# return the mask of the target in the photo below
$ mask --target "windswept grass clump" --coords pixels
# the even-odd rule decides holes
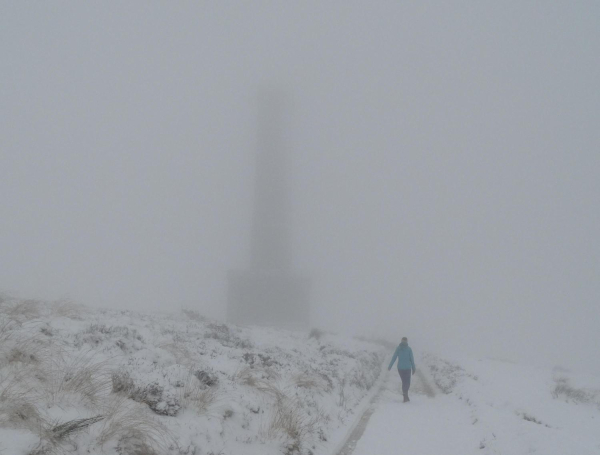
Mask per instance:
[[[0,347],[4,344],[15,334],[17,330],[20,326],[19,322],[11,318],[4,314],[0,314]]]
[[[546,424],[532,415],[526,412],[522,411],[517,411],[517,415],[523,419],[524,420],[530,422],[550,428],[550,426]]]
[[[48,360],[50,351],[49,346],[42,340],[35,336],[28,337],[16,337],[15,342],[6,345],[0,362],[6,363],[10,365],[18,364],[25,365],[37,365]]]
[[[184,314],[186,318],[192,321],[199,322],[206,322],[207,318],[200,314],[198,311],[194,310],[186,309],[182,309],[182,313]]]
[[[191,367],[193,364],[193,355],[184,343],[175,340],[171,342],[162,343],[156,346],[172,354],[178,364],[185,365]]]
[[[235,376],[236,380],[240,382],[241,384],[253,387],[260,391],[262,387],[268,389],[268,388],[277,381],[281,379],[281,375],[276,371],[267,367],[262,368],[258,367],[247,366],[238,371]]]
[[[140,403],[145,404],[155,413],[159,415],[172,416],[176,416],[181,408],[181,405],[177,397],[167,392],[164,387],[156,382],[144,383],[145,384],[136,383],[127,371],[119,371],[113,373],[111,377],[112,389],[113,393],[121,394],[134,401]]]
[[[2,308],[3,313],[9,318],[22,323],[23,322],[39,319],[42,315],[43,305],[41,301],[30,299],[25,300],[15,299],[9,299]]]
[[[20,367],[12,371],[12,375],[6,375],[0,379],[0,426],[21,430],[25,430],[37,436],[39,440],[38,444],[32,449],[31,454],[48,454],[63,453],[65,448],[71,445],[71,440],[77,433],[104,419],[101,415],[65,421],[60,421],[50,416],[47,411],[53,404],[47,400],[46,390],[40,387],[40,383],[30,379],[31,368]],[[65,402],[60,402],[61,406],[65,406]]]
[[[15,382],[0,381],[0,387],[4,387],[0,399],[0,426],[17,429],[25,429],[37,434],[40,428],[44,427],[45,419],[39,412],[35,402],[30,399],[28,391],[14,386]]]
[[[99,415],[92,417],[72,420],[61,423],[54,426],[50,429],[51,437],[55,440],[60,441],[78,432],[83,430],[100,421],[104,419],[104,416]]]
[[[323,379],[319,377],[314,375],[310,375],[306,373],[299,373],[294,375],[292,379],[295,385],[302,388],[309,389],[324,389]]]
[[[233,330],[226,324],[214,323],[209,323],[207,326],[207,331],[204,336],[207,339],[213,339],[219,341],[224,346],[232,348],[245,349],[249,349],[253,348],[253,344],[248,339],[243,339]]]
[[[438,357],[429,353],[424,353],[422,357],[424,362],[428,367],[432,378],[437,387],[445,394],[449,394],[453,392],[458,383],[466,379],[471,379],[477,381],[478,377],[468,372],[461,366]]]
[[[216,386],[216,382],[209,386],[200,380],[195,373],[191,372],[180,387],[177,390],[178,401],[184,409],[191,409],[195,411],[199,414],[206,414],[216,402],[219,394]]]
[[[76,444],[74,444],[73,439],[78,433],[88,428],[92,425],[102,420],[104,416],[95,416],[93,417],[78,419],[62,422],[45,421],[38,427],[36,432],[40,439],[37,445],[30,453],[33,455],[60,455],[71,452],[73,448],[76,448]]]
[[[271,440],[277,440],[282,438],[285,442],[285,453],[301,453],[304,445],[311,435],[316,434],[319,424],[327,419],[324,412],[316,412],[312,415],[308,414],[297,396],[286,394],[284,390],[280,389],[276,385],[271,385],[268,389],[264,389],[273,399],[271,415],[266,424],[260,431],[261,437]]]
[[[324,393],[328,386],[326,381],[317,374],[299,373],[287,378],[269,368],[247,366],[237,373],[237,378],[239,382],[253,389],[270,402],[269,412],[259,431],[259,437],[268,440],[283,440],[285,453],[300,453],[308,440],[314,435],[314,440],[318,437],[326,441],[326,437],[317,436],[318,424],[329,420],[329,416],[311,399],[313,392]],[[299,388],[306,393],[298,393]]]
[[[78,320],[83,320],[83,316],[88,313],[87,309],[82,305],[75,303],[69,299],[63,299],[55,301],[51,305],[52,315],[56,317],[64,317],[69,319]]]
[[[127,397],[115,395],[110,397],[103,409],[104,413],[104,419],[95,430],[95,435],[98,446],[103,446],[111,442],[116,442],[118,448],[139,448],[135,450],[147,450],[147,452],[130,452],[135,455],[140,454],[149,455],[166,453],[169,447],[173,442],[173,436],[166,426],[150,415],[144,406],[131,401]],[[121,453],[130,453],[125,450]]]
[[[106,350],[117,347],[124,353],[129,353],[141,349],[145,342],[140,333],[135,329],[120,325],[90,324],[87,328],[76,334],[74,343],[75,347],[80,348],[85,345],[91,348],[97,348],[102,347]]]
[[[40,398],[49,404],[82,403],[92,407],[98,405],[108,394],[110,390],[111,367],[110,360],[97,360],[92,352],[86,352],[76,355],[71,355],[66,352],[57,350],[51,358],[46,369],[40,372]]]

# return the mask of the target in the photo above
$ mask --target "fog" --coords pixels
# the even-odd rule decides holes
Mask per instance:
[[[597,351],[600,341],[600,3],[594,0],[577,2],[152,2],[74,3],[4,2],[0,7],[0,290],[42,299],[69,298],[92,306],[159,311],[193,308],[210,317],[226,317],[226,272],[249,263],[260,90],[269,87],[285,94],[286,106],[279,133],[287,153],[294,268],[311,276],[311,325],[344,333],[399,339],[407,335],[415,352],[430,349],[563,366],[600,374]]]

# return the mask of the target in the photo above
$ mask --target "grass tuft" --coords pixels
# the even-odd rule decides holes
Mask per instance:
[[[68,299],[63,299],[52,303],[51,306],[52,315],[56,317],[63,317],[75,320],[83,320],[83,316],[87,311],[83,305],[77,304]]]
[[[552,392],[552,396],[555,398],[563,398],[567,401],[571,401],[575,403],[595,404],[600,406],[600,391],[582,388],[576,388],[570,385],[567,377],[560,377],[555,380],[556,384]]]
[[[52,356],[51,362],[45,373],[44,387],[40,392],[50,405],[69,402],[72,395],[78,397],[78,401],[82,401],[92,406],[98,406],[110,391],[111,383],[111,375],[110,360],[98,361],[88,351],[70,358],[66,352],[59,352]]]
[[[312,417],[305,414],[297,400],[292,399],[281,393],[277,395],[274,405],[274,411],[270,421],[266,429],[262,431],[262,436],[271,439],[275,439],[281,436],[286,436],[292,441],[291,446],[295,447],[300,454],[302,442],[306,440],[308,435],[314,433],[319,422],[320,415]]]
[[[169,445],[173,442],[173,437],[165,426],[150,415],[147,407],[135,403],[123,396],[113,396],[108,402],[104,409],[105,418],[102,423],[96,439],[101,447],[110,441],[119,441],[120,444],[128,440],[135,439],[140,447],[148,448],[148,455],[155,453],[167,453]]]
[[[182,309],[182,312],[187,319],[197,322],[204,322],[208,319],[207,318],[203,316],[197,311],[196,310]]]
[[[182,407],[188,409],[192,409],[200,414],[204,414],[208,412],[213,404],[217,401],[218,393],[218,389],[214,387],[207,387],[201,382],[191,373],[190,373],[186,379],[183,386],[177,389],[178,400]]]

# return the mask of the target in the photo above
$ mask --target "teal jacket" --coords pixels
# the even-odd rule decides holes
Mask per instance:
[[[390,370],[394,364],[397,358],[398,360],[398,364],[397,366],[399,370],[406,369],[412,369],[413,371],[416,369],[412,349],[406,344],[401,343],[396,349],[393,357],[389,365],[388,370]]]

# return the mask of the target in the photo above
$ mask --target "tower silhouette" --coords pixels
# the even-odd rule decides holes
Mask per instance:
[[[292,271],[292,257],[290,212],[291,208],[287,174],[288,170],[283,132],[283,117],[284,109],[282,96],[275,92],[269,91],[260,93],[259,98],[258,133],[257,143],[250,265],[246,270],[231,270],[228,274],[228,300],[227,317],[230,322],[244,324],[270,325],[300,329],[309,327],[309,297],[310,283],[308,278]]]

